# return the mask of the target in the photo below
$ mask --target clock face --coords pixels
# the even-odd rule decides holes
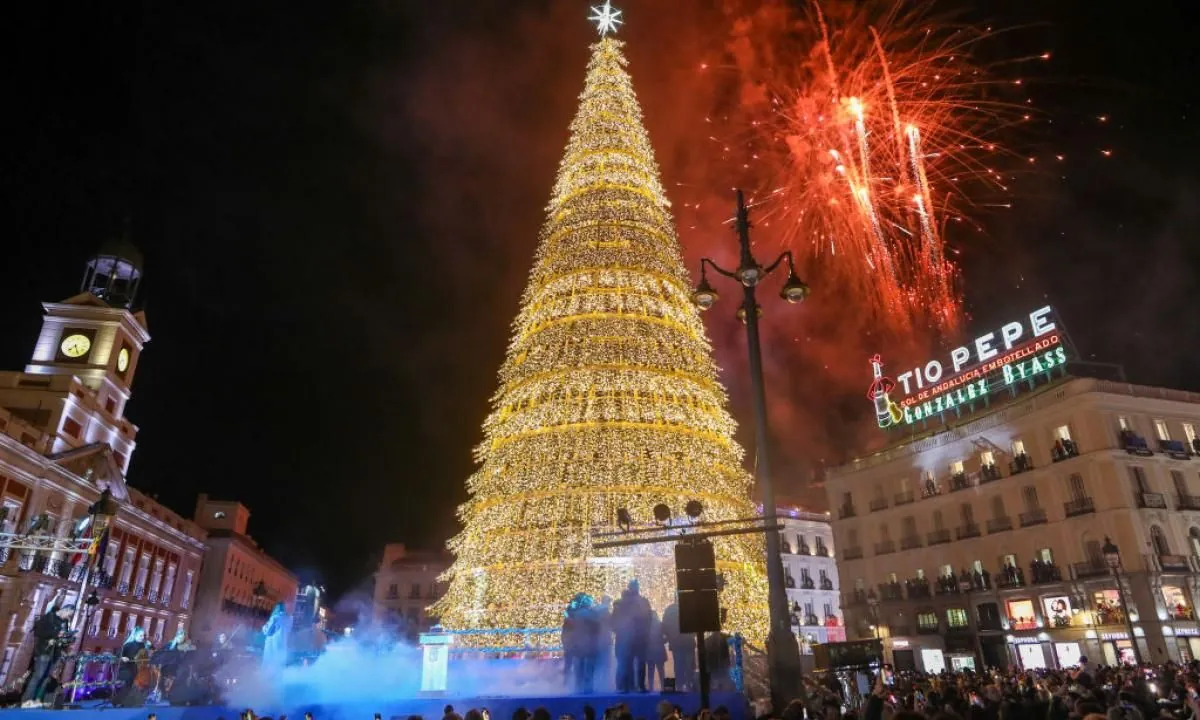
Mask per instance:
[[[91,345],[91,341],[88,336],[81,334],[72,334],[63,339],[60,348],[63,354],[70,358],[78,358],[84,356],[89,352]]]
[[[129,365],[130,355],[128,348],[122,348],[118,354],[116,366],[119,372],[123,373],[127,370]]]

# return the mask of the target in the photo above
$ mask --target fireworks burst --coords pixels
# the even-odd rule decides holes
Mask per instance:
[[[930,4],[859,2],[855,0],[826,0],[807,4],[807,14],[796,17],[784,2],[766,2],[735,22],[728,62],[709,69],[715,82],[731,82],[717,126],[735,136],[726,140],[713,136],[729,160],[743,164],[754,187],[759,227],[783,244],[821,264],[820,273],[862,297],[896,329],[929,325],[942,331],[953,330],[962,316],[957,268],[948,256],[947,225],[962,222],[972,207],[1006,205],[982,200],[988,194],[1007,193],[1006,174],[996,166],[1006,155],[994,138],[1031,112],[1019,79],[1002,79],[973,59],[977,45],[991,35],[991,28],[972,28],[934,16]]]

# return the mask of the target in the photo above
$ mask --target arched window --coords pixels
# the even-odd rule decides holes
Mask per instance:
[[[1200,528],[1192,527],[1189,531],[1189,542],[1191,549],[1193,555],[1200,557]]]
[[[1157,555],[1164,556],[1170,554],[1170,549],[1165,534],[1159,526],[1156,525],[1151,527],[1151,541]]]

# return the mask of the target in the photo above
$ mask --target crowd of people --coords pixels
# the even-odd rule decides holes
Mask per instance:
[[[696,685],[696,641],[694,635],[681,633],[678,604],[667,606],[660,618],[640,591],[638,581],[633,579],[615,602],[606,597],[597,602],[584,593],[576,595],[565,610],[562,631],[565,683],[576,692],[588,693],[613,689],[623,693],[664,690],[666,664],[669,656],[673,661],[675,690],[693,690]],[[712,632],[705,646],[707,665],[718,686],[724,685],[731,663],[726,636]]]
[[[1083,657],[1079,666],[1069,670],[996,670],[979,673],[969,671],[931,675],[919,673],[897,673],[890,683],[885,683],[885,673],[879,673],[867,698],[856,698],[836,676],[828,676],[822,681],[806,678],[806,699],[794,701],[779,715],[785,720],[972,720],[1140,720],[1200,718],[1200,661],[1185,665],[1093,667]]]

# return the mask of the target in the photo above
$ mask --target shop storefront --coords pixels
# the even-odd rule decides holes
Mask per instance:
[[[1051,669],[1053,661],[1049,655],[1048,650],[1050,643],[1046,641],[1049,637],[1042,633],[1035,636],[1009,636],[1009,644],[1013,647],[1017,663],[1020,668],[1027,670]]]

